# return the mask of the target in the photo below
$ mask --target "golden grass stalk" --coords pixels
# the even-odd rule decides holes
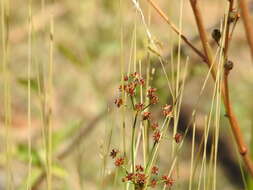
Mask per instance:
[[[27,75],[27,79],[28,83],[27,94],[28,98],[27,105],[27,112],[28,130],[29,131],[28,138],[28,155],[29,159],[28,164],[28,171],[27,184],[26,189],[29,190],[31,185],[31,176],[32,162],[31,147],[32,149],[31,138],[31,130],[32,132],[31,123],[31,74],[32,56],[32,0],[29,0],[28,5],[28,58]]]
[[[4,80],[4,120],[5,142],[5,147],[6,169],[6,189],[8,190],[12,190],[13,188],[12,175],[12,170],[11,163],[12,165],[11,150],[11,135],[10,131],[11,123],[11,93],[10,74],[11,74],[9,70],[9,55],[8,57],[9,51],[9,39],[8,41],[9,32],[8,34],[9,28],[9,2],[8,0],[6,1],[1,1],[1,22],[2,44],[2,64]]]

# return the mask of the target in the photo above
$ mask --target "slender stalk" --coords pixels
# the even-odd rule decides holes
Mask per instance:
[[[46,94],[45,100],[46,112],[46,125],[45,125],[47,130],[46,131],[46,157],[47,163],[46,161],[47,169],[47,190],[52,190],[52,98],[53,92],[52,94],[53,86],[53,60],[54,40],[54,24],[53,15],[51,15],[50,28],[50,41],[49,46],[50,44],[49,55],[48,75],[48,79],[47,84],[48,90]]]
[[[119,0],[120,18],[119,20],[120,24],[120,58],[121,76],[121,84],[123,87],[124,83],[124,71],[125,67],[124,56],[124,35],[123,18],[123,4],[122,0]],[[126,108],[127,107],[123,106],[122,111],[122,142],[124,157],[126,156],[126,122],[125,120]],[[124,102],[125,104],[126,98],[126,94],[124,91],[123,95]]]
[[[183,8],[183,2],[184,1],[180,0],[180,8],[179,25],[179,31],[178,42],[177,46],[178,46],[176,70],[175,92],[175,96],[178,97],[179,97],[180,86],[179,85],[181,81],[180,82],[181,70],[181,39],[180,35],[182,34],[182,26]],[[179,119],[180,107],[180,101],[177,102],[175,106],[173,112],[174,112],[173,131],[173,137],[176,135],[177,131],[178,123]],[[172,141],[172,157],[174,157],[176,141]],[[181,94],[180,95],[181,97]]]
[[[28,59],[27,76],[28,86],[27,93],[28,97],[27,106],[27,111],[28,129],[29,132],[28,137],[28,156],[29,160],[28,165],[28,172],[27,185],[26,189],[28,190],[30,189],[31,173],[32,162],[31,147],[31,73],[32,55],[32,0],[29,0],[28,3],[28,34]]]
[[[139,113],[138,110],[135,114],[134,122],[133,123],[132,130],[131,145],[131,153],[132,169],[133,174],[135,171],[135,134],[136,128],[137,118]]]
[[[196,129],[195,116],[194,117],[193,130],[192,137],[192,141],[191,156],[191,164],[190,169],[191,167],[190,172],[189,187],[188,189],[190,190],[192,189],[193,173],[193,165],[194,161],[195,145],[195,133]]]
[[[241,11],[242,18],[244,26],[247,39],[250,49],[252,60],[253,58],[253,22],[251,18],[250,19],[250,14],[249,12],[247,0],[238,0],[238,1]]]
[[[11,136],[10,132],[11,120],[11,102],[10,81],[10,75],[8,63],[9,63],[8,50],[9,52],[9,39],[8,41],[9,32],[8,34],[9,28],[9,1],[1,1],[1,22],[2,44],[2,64],[4,80],[4,87],[3,91],[4,95],[4,123],[5,143],[5,147],[6,171],[6,189],[8,190],[12,190],[13,188],[12,176],[11,159]]]
[[[229,0],[229,8],[226,19],[224,20],[228,23],[226,23],[225,32],[225,39],[224,52],[224,56],[226,60],[227,56],[230,40],[230,35],[229,37],[230,31],[230,27],[231,23],[230,20],[230,16],[228,16],[232,13],[234,5],[234,0]]]

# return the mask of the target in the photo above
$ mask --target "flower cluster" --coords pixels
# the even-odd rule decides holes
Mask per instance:
[[[129,96],[133,96],[135,95],[136,87],[139,85],[143,86],[145,84],[145,80],[143,79],[139,73],[136,72],[132,74],[129,77],[127,76],[124,77],[124,84],[122,85],[120,85],[119,90],[121,91],[125,91]]]
[[[163,178],[162,179],[166,186],[170,187],[174,184],[174,180],[170,177],[165,175],[161,177]]]
[[[149,98],[150,104],[157,104],[159,100],[158,96],[154,93],[158,90],[155,88],[149,88],[148,91],[147,97]]]
[[[119,167],[123,165],[124,165],[124,158],[122,157],[118,157],[120,158],[116,158],[114,164],[115,162],[115,166]]]
[[[157,166],[153,166],[151,170],[151,173],[155,175],[158,175],[159,168]]]
[[[147,185],[153,188],[154,188],[158,185],[156,184],[164,184],[167,186],[172,186],[174,182],[172,179],[166,176],[158,177],[158,173],[159,169],[157,166],[153,166],[151,169],[151,176],[149,183],[148,181],[148,177],[144,172],[144,168],[140,165],[136,165],[135,170],[135,172],[133,173],[126,172],[126,176],[122,178],[122,181],[125,182],[130,182],[134,184],[136,188],[137,189],[138,189]]]
[[[144,104],[142,103],[139,103],[135,104],[135,110],[138,111],[142,111],[144,107]]]
[[[150,187],[154,188],[158,185],[156,184],[162,184],[168,186],[166,187],[171,187],[174,183],[175,181],[170,177],[165,175],[159,178],[152,178],[149,184]]]
[[[159,169],[157,166],[153,166],[150,171],[150,176],[146,175],[145,173],[145,169],[142,165],[138,164],[140,165],[135,165],[135,169],[134,172],[128,172],[126,168],[124,167],[121,168],[124,169],[126,173],[126,174],[122,179],[123,182],[130,182],[135,185],[135,189],[141,189],[145,186],[147,185],[148,186],[154,188],[159,184],[161,184],[165,185],[169,187],[173,185],[174,181],[171,177],[165,175],[163,176],[159,176]],[[120,167],[124,165],[124,161],[125,161],[123,157],[118,156],[119,152],[120,151],[116,149],[112,149],[110,153],[110,156],[114,159],[114,163],[116,167]]]
[[[124,182],[131,182],[137,187],[144,187],[144,186],[147,182],[148,177],[144,174],[144,168],[140,165],[136,165],[135,168],[136,172],[134,173],[130,173],[126,171],[127,174],[126,175],[122,180]]]
[[[172,117],[172,106],[167,104],[164,106],[163,107],[162,111],[164,116],[168,117]]]
[[[141,101],[143,97],[138,96],[140,88],[145,85],[145,81],[139,73],[136,72],[124,77],[122,83],[119,87],[120,94],[119,98],[115,99],[114,103],[119,109],[122,105],[126,106],[126,104],[121,97],[126,97],[125,95],[130,98],[132,111],[135,113],[135,118],[133,124],[133,135],[136,127],[136,123],[139,121],[145,123],[141,126],[149,127],[152,131],[152,134],[149,136],[153,138],[154,145],[159,143],[163,137],[164,131],[163,129],[166,123],[162,127],[160,127],[158,123],[154,118],[151,112],[153,110],[146,110],[148,107],[158,103],[159,99],[156,93],[157,89],[151,87],[147,89],[146,102]],[[136,187],[133,189],[143,189],[143,187],[150,187],[155,188],[159,184],[165,185],[169,187],[173,185],[174,181],[170,176],[163,176],[159,175],[159,168],[156,166],[146,168],[141,165],[134,165],[131,172],[128,171],[127,157],[123,157],[119,155],[119,150],[113,148],[110,154],[112,158],[116,167],[120,167],[125,172],[125,176],[122,179],[123,182],[128,182],[134,185]],[[161,110],[163,115],[166,122],[168,117],[173,117],[173,106],[166,104]],[[182,134],[178,133],[173,137],[176,143],[182,142]],[[137,139],[133,139],[133,143],[134,141]],[[134,134],[132,137],[135,138]]]
[[[156,130],[153,135],[153,139],[155,143],[158,143],[161,137],[161,134],[159,130]]]
[[[143,120],[151,120],[151,112],[143,112],[142,117]]]

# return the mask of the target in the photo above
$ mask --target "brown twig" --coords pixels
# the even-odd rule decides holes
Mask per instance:
[[[185,35],[183,35],[180,31],[169,19],[166,15],[158,6],[153,0],[147,0],[150,4],[164,20],[172,29],[175,33],[179,35],[186,44],[199,56],[206,62],[206,58],[204,54],[197,49],[188,39]]]
[[[229,90],[228,83],[228,77],[229,71],[225,71],[227,70],[225,69],[224,79],[223,92],[223,99],[226,111],[227,116],[228,116],[232,131],[236,140],[237,146],[245,164],[252,177],[253,175],[253,165],[252,161],[249,156],[248,150],[246,145],[238,122],[233,110],[232,106],[230,102]]]
[[[222,91],[223,100],[227,114],[233,134],[236,140],[237,146],[245,164],[252,177],[253,175],[253,165],[252,161],[249,156],[247,147],[244,141],[244,140],[239,124],[235,115],[230,101],[228,87],[228,75],[229,71],[225,69],[225,73],[223,82]],[[198,5],[197,0],[190,0],[191,5],[194,13],[195,18],[198,28],[204,51],[208,60],[208,62],[209,68],[212,63],[212,57],[210,56],[207,37],[201,13]],[[213,69],[212,74],[214,81],[216,78],[216,73]]]
[[[253,26],[252,22],[253,22],[250,17],[250,15],[248,7],[247,0],[238,0],[238,1],[241,11],[242,18],[244,25],[245,30],[248,43],[250,48],[251,54],[252,60],[253,58]]]
[[[226,23],[227,21],[227,27],[225,29],[225,37],[224,52],[224,56],[226,60],[227,58],[228,49],[230,40],[229,38],[231,37],[229,36],[230,30],[230,25],[231,23],[230,18],[230,14],[233,12],[234,0],[229,0],[229,8]]]

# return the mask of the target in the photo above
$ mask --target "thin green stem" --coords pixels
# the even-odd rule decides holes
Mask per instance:
[[[137,111],[135,114],[134,122],[133,123],[132,130],[131,145],[131,153],[132,167],[132,171],[134,174],[135,170],[135,139],[136,125],[139,112]]]

